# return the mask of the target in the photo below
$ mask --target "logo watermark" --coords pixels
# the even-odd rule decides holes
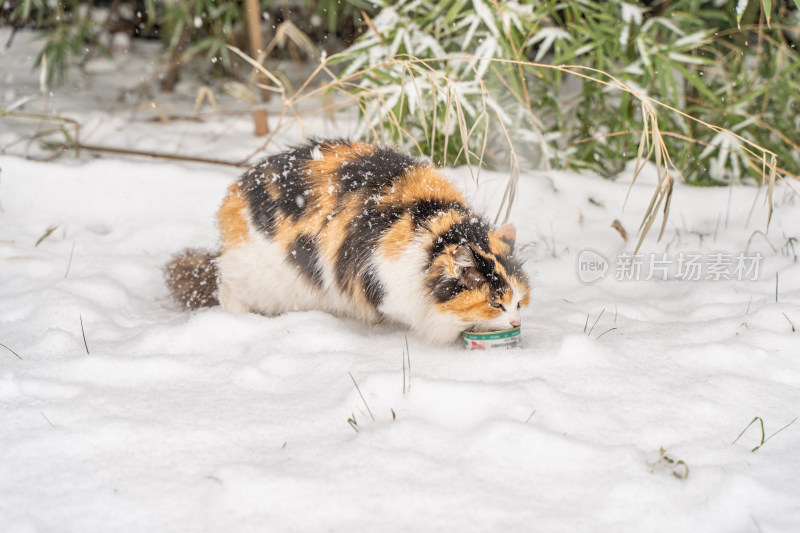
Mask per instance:
[[[760,252],[680,252],[671,254],[666,252],[639,253],[621,252],[610,259],[594,249],[584,249],[578,254],[576,262],[576,271],[578,279],[583,283],[592,284],[610,278],[620,281],[676,280],[681,281],[754,281],[758,279],[763,256]]]

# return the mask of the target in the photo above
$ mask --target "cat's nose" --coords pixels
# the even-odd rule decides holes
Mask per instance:
[[[510,322],[511,326],[514,327],[519,327],[521,323],[520,319],[512,319]]]

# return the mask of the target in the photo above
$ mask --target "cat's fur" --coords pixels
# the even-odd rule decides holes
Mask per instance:
[[[386,319],[406,325],[435,342],[452,342],[464,330],[501,330],[520,324],[519,308],[530,303],[530,283],[513,254],[515,230],[509,225],[493,230],[485,220],[471,211],[462,195],[434,166],[387,148],[340,140],[312,141],[301,147],[271,156],[248,171],[230,187],[218,215],[223,250],[217,255],[190,250],[178,256],[167,266],[168,285],[176,299],[189,308],[217,304],[230,312],[276,314],[290,311],[321,310],[374,323]],[[218,294],[212,293],[218,280]]]

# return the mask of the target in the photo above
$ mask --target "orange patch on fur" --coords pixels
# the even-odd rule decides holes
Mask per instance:
[[[488,261],[494,264],[495,271],[494,272],[505,280],[508,285],[510,285],[509,277],[503,266],[498,262],[494,256],[485,252],[479,248],[473,246],[473,252],[479,255]]]
[[[395,184],[390,191],[383,195],[381,203],[389,205],[402,205],[421,200],[436,200],[444,202],[458,202],[466,206],[466,201],[456,187],[452,183],[439,173],[435,167],[424,165],[416,165],[406,170],[401,178]]]
[[[453,225],[463,220],[463,215],[460,213],[451,211],[445,213],[441,216],[434,217],[428,221],[428,226],[432,234],[437,237],[445,233]]]
[[[237,181],[230,186],[226,197],[217,215],[219,228],[220,228],[223,248],[226,251],[238,244],[248,240],[249,226],[247,219],[247,205],[239,189],[239,182]]]
[[[297,236],[303,233],[295,224],[290,224],[287,219],[280,216],[276,216],[277,222],[274,228],[274,232],[271,236],[271,239],[281,245],[284,250],[288,251],[294,240]]]
[[[520,305],[524,307],[528,307],[530,303],[530,293],[526,292],[525,296],[521,299],[520,304]]]
[[[516,227],[512,224],[506,224],[499,227],[493,233],[499,238],[512,243],[516,240]]]
[[[273,200],[273,201],[281,196],[279,186],[273,180],[273,174],[275,171],[273,167],[269,166],[264,174],[263,188],[267,191],[269,198]],[[259,185],[258,181],[255,185]]]
[[[362,209],[362,200],[357,196],[352,196],[342,209],[333,217],[327,223],[323,231],[319,234],[320,238],[320,252],[325,263],[329,265],[335,265],[341,247],[348,234],[349,226]]]
[[[454,276],[454,266],[452,262],[452,252],[446,251],[435,257],[427,274],[428,280],[434,280],[443,275],[447,275]]]
[[[511,290],[506,290],[503,294],[499,301],[501,304],[508,308],[510,306],[512,302],[512,298],[513,294]]]
[[[395,260],[399,258],[408,246],[412,244],[415,237],[414,225],[410,214],[405,214],[393,224],[385,234],[381,237],[380,244],[380,253],[385,257],[389,259]]]
[[[310,235],[315,235],[320,232],[324,223],[326,213],[318,212],[315,208],[310,214],[302,218],[296,223],[292,225],[295,237],[301,234]]]
[[[315,189],[323,189],[327,187],[327,178],[335,178],[336,173],[342,165],[355,159],[372,153],[377,149],[373,146],[357,142],[350,144],[324,143],[318,146],[321,158],[308,160],[306,167],[310,172],[308,175],[309,184]],[[338,178],[335,183],[331,183],[338,187]]]
[[[329,225],[328,217],[333,214],[337,206],[340,190],[341,181],[337,173],[342,165],[346,163],[375,151],[374,146],[356,142],[351,144],[325,143],[318,146],[322,159],[309,159],[305,164],[305,177],[310,193],[306,198],[307,204],[306,213],[299,222],[298,230],[310,234],[317,234]]]
[[[438,304],[439,309],[446,312],[452,312],[465,322],[478,320],[483,321],[489,321],[500,316],[502,312],[499,308],[495,308],[488,304],[488,295],[486,286],[479,289],[467,290],[460,293],[454,298],[448,301]]]
[[[495,232],[489,232],[488,235],[489,249],[496,255],[505,256],[511,254],[511,246],[504,240],[497,236]]]

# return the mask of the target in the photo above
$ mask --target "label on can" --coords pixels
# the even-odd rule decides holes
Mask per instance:
[[[518,345],[520,338],[520,327],[512,329],[492,332],[463,332],[464,345],[466,349],[475,350],[481,350],[499,348],[510,348]]]

